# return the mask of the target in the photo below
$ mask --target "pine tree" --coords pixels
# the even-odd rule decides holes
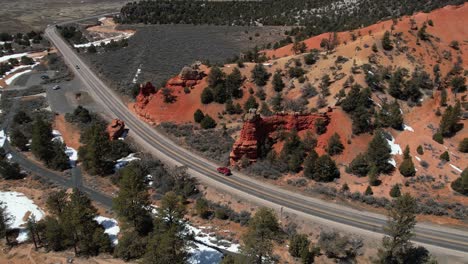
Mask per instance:
[[[373,195],[373,193],[372,189],[370,185],[368,185],[366,189],[364,194],[367,196],[372,195]]]
[[[420,145],[419,144],[417,148],[417,152],[419,155],[423,155],[424,154],[424,150],[422,146]]]
[[[444,137],[449,137],[454,135],[461,127],[458,123],[460,119],[461,110],[461,106],[459,100],[455,105],[454,107],[450,106],[447,107],[441,119],[438,132],[439,131],[442,135]]]
[[[21,171],[19,164],[14,162],[12,163],[5,159],[0,159],[0,176],[4,179],[8,180],[21,179],[25,177]]]
[[[371,165],[368,174],[369,180],[369,184],[372,186],[377,186],[382,182],[379,179],[379,175],[377,167],[375,165]]]
[[[149,229],[145,226],[150,218],[148,210],[150,203],[145,180],[143,173],[136,164],[131,163],[120,171],[119,188],[118,194],[113,200],[113,207],[119,218],[120,218],[128,223],[141,234]]]
[[[52,145],[52,129],[50,124],[40,118],[36,118],[33,125],[32,132],[31,152],[39,159],[47,163],[53,158]]]
[[[219,84],[223,82],[225,74],[224,76],[224,74],[220,68],[216,66],[212,66],[214,67],[211,67],[210,72],[208,75],[207,80],[207,82],[210,87],[214,87]]]
[[[256,85],[260,86],[264,86],[268,80],[269,79],[269,75],[265,68],[262,64],[258,63],[258,65],[257,63],[252,71],[252,77]]]
[[[440,159],[443,161],[447,162],[450,161],[450,157],[448,151],[443,152],[440,156]]]
[[[247,113],[250,109],[258,109],[259,104],[257,102],[254,96],[250,95],[250,96],[247,100],[244,105],[244,109]]]
[[[296,39],[293,44],[292,49],[292,51],[296,54],[304,53],[306,51],[306,47],[307,48],[305,43],[297,40],[298,39]]]
[[[167,192],[162,199],[161,205],[157,210],[158,212],[154,221],[154,230],[150,236],[147,246],[146,252],[144,256],[144,263],[158,264],[177,263],[186,263],[189,255],[187,251],[188,243],[188,234],[185,221],[183,218],[186,212],[184,201],[173,192]]]
[[[5,238],[8,246],[10,243],[10,242],[7,235],[8,230],[9,230],[13,220],[14,220],[12,216],[8,213],[2,201],[0,201],[0,239]]]
[[[385,32],[382,39],[382,45],[383,49],[387,50],[388,51],[393,49],[393,46],[391,42],[390,35],[391,35],[389,31],[385,31]]]
[[[110,144],[109,137],[105,129],[102,125],[95,124],[88,128],[85,132],[82,137],[82,141],[84,145],[80,147],[78,151],[80,159],[83,163],[83,166],[86,171],[92,175],[105,175],[109,173],[112,169],[112,161],[108,160],[107,158],[109,154]]]
[[[460,141],[458,148],[459,151],[463,153],[468,153],[468,137],[466,137],[461,140],[463,141]]]
[[[396,198],[401,196],[401,195],[400,185],[398,184],[394,184],[396,185],[393,185],[390,191],[390,193],[389,193],[391,197]]]
[[[453,189],[458,192],[465,195],[468,195],[468,167],[462,171],[461,176],[454,181],[451,185],[452,189]]]
[[[267,258],[272,255],[273,246],[272,241],[275,240],[280,232],[280,226],[273,210],[265,208],[260,208],[249,222],[247,233],[243,237],[244,245],[241,252],[252,259],[248,263],[262,264],[264,262],[264,258]]]
[[[146,250],[147,241],[146,237],[141,237],[137,232],[133,231],[123,231],[123,235],[119,236],[119,240],[117,245],[114,250],[114,257],[116,257],[125,260],[123,261],[128,261],[141,258],[144,254]]]
[[[28,138],[26,137],[20,129],[16,128],[14,129],[13,130],[11,136],[11,145],[15,147],[22,151],[24,151],[28,149],[27,145],[29,142]]]
[[[391,263],[426,263],[429,259],[429,254],[427,250],[421,247],[416,249],[410,241],[414,234],[413,231],[416,224],[417,203],[415,199],[408,194],[404,194],[395,200],[394,200],[391,207],[388,212],[388,216],[389,218],[385,229],[387,236],[383,238],[383,243],[382,248],[379,249],[376,263],[382,264]]]
[[[196,123],[200,123],[203,120],[204,116],[203,112],[199,109],[197,109],[194,114],[194,120]],[[232,104],[232,101],[231,102]]]
[[[282,111],[283,110],[283,106],[282,101],[283,103],[283,98],[281,94],[282,93],[277,92],[273,98],[271,100],[271,104],[273,111],[278,112]]]
[[[55,170],[59,170],[62,171],[67,169],[70,168],[70,160],[68,156],[66,155],[65,150],[66,147],[65,144],[59,141],[53,141],[52,143],[52,147],[53,159],[49,161],[47,165],[51,168]]]
[[[408,145],[407,145],[404,151],[403,156],[403,161],[400,166],[399,169],[400,172],[403,176],[408,177],[414,176],[416,172],[414,165],[412,161],[412,158],[410,154],[410,150]]]
[[[273,76],[272,84],[273,86],[274,91],[279,92],[280,92],[284,89],[285,85],[282,79],[281,73],[278,70]]]
[[[313,179],[316,181],[323,182],[329,182],[334,180],[335,179],[340,177],[340,172],[336,166],[335,162],[332,160],[330,156],[325,154],[321,156],[317,159],[315,167],[315,171],[313,175]]]
[[[341,143],[340,136],[335,132],[330,138],[328,142],[327,151],[330,156],[336,155],[342,153],[344,149],[344,145]]]
[[[301,256],[304,250],[309,250],[310,241],[309,240],[306,235],[302,234],[295,234],[291,237],[289,245],[289,252],[292,256],[297,258]]]
[[[393,171],[393,166],[387,162],[391,159],[391,150],[384,136],[382,131],[377,131],[372,139],[369,144],[367,152],[367,158],[370,164],[376,166],[378,173],[387,173]]]
[[[349,169],[352,174],[363,177],[367,175],[370,169],[369,161],[366,154],[360,153],[353,159],[349,166]]]
[[[313,178],[315,173],[316,163],[319,156],[318,155],[317,153],[313,148],[309,153],[304,162],[304,176],[308,178]]]
[[[207,114],[206,114],[203,119],[200,123],[201,127],[204,129],[208,129],[215,128],[217,124],[216,121]]]
[[[211,104],[209,103],[213,102],[214,98],[212,90],[210,87],[206,87],[202,92],[201,96],[201,100],[202,104]]]
[[[243,82],[242,77],[240,70],[237,67],[233,69],[233,71],[226,78],[225,85],[226,91],[228,95],[228,97],[241,98],[243,94],[241,89],[240,88]]]

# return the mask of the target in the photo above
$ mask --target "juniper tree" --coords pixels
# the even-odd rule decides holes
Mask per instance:
[[[278,238],[278,236],[281,232],[277,217],[272,209],[260,208],[249,222],[247,231],[243,237],[244,246],[242,247],[241,252],[246,255],[252,260],[249,263],[263,264],[264,260],[272,255],[273,246],[272,242]]]
[[[119,172],[120,179],[119,180],[119,190],[117,195],[113,200],[113,207],[119,218],[128,223],[140,234],[144,234],[149,230],[148,225],[148,221],[150,217],[148,209],[150,204],[149,196],[143,172],[136,164],[131,163]]]
[[[414,176],[416,172],[412,159],[410,152],[409,146],[407,145],[404,151],[403,156],[403,161],[400,166],[399,169],[400,172],[403,176],[408,177]]]
[[[341,143],[340,136],[335,132],[330,138],[328,142],[327,149],[328,154],[332,156],[335,155],[340,154],[342,153],[344,149],[344,145]]]
[[[272,82],[273,88],[276,92],[280,92],[284,89],[285,85],[282,79],[281,73],[278,71],[273,75],[273,79]]]
[[[387,236],[384,237],[382,246],[379,250],[375,263],[387,264],[390,263],[400,264],[407,263],[426,263],[430,257],[428,251],[422,247],[416,248],[414,246],[410,241],[414,235],[414,228],[416,224],[417,204],[416,200],[408,194],[406,193],[393,201],[392,205],[388,212],[388,220],[385,229]]]

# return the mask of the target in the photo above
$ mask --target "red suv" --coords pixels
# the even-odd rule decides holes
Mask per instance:
[[[223,175],[228,176],[232,174],[230,169],[226,167],[219,167],[218,166],[217,171],[220,173],[225,174]]]

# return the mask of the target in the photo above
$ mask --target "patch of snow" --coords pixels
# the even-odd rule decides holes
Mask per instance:
[[[118,170],[124,167],[129,164],[129,163],[133,161],[140,160],[140,158],[136,157],[135,158],[135,153],[132,153],[127,156],[117,160],[115,166],[114,165],[115,170]]]
[[[15,67],[9,71],[4,74],[4,76],[6,76],[14,73],[20,70],[28,68],[33,68],[41,63],[37,62],[31,65],[20,65]]]
[[[0,133],[0,147],[3,147],[6,139],[7,139],[5,134],[4,130],[1,130]]]
[[[421,159],[417,156],[414,156],[420,163]]]
[[[449,164],[451,167],[460,173],[464,172],[459,168],[456,166],[452,164]]]
[[[207,264],[220,263],[222,257],[222,253],[208,246],[213,246],[231,252],[236,253],[240,253],[240,245],[232,243],[226,240],[217,240],[215,236],[209,234],[203,229],[207,229],[207,227],[201,226],[197,228],[189,224],[187,226],[188,232],[193,234],[195,239],[201,243],[194,242],[194,247],[189,248],[189,252],[192,254],[188,262],[192,264]],[[151,213],[153,214],[157,214],[157,206],[153,205],[150,205]]]
[[[387,161],[387,162],[392,165],[394,166],[392,167],[396,167],[396,162],[394,158],[392,158]]]
[[[223,254],[218,251],[214,249],[199,243],[195,243],[193,248],[191,248],[188,250],[191,255],[188,261],[188,263],[193,264],[211,264],[220,263],[222,260]]]
[[[223,249],[230,252],[237,253],[240,251],[240,245],[238,244],[234,244],[229,241],[225,240],[217,240],[216,238],[212,237],[204,231],[203,232],[201,228],[197,228],[193,226],[189,225],[187,226],[188,230],[193,233],[196,240],[202,242],[207,245],[212,246],[219,247],[217,248]],[[227,247],[226,244],[230,244]]]
[[[387,139],[386,139],[391,149],[391,155],[398,155],[396,154],[400,155],[402,154],[402,150],[400,146],[400,145],[395,143],[395,138],[394,140],[393,136],[391,140]]]
[[[31,69],[27,70],[26,70],[15,74],[6,80],[5,79],[5,83],[8,85],[11,85],[12,82],[19,77],[23,75],[32,71]]]
[[[57,130],[52,130],[52,134],[54,137],[61,136],[62,136],[61,132]]]
[[[13,58],[17,59],[27,55],[29,54],[26,52],[24,53],[20,53],[8,55],[2,56],[0,58],[0,63],[3,62],[5,62],[9,60],[9,59],[13,59]]]
[[[101,216],[98,216],[93,219],[97,222],[102,226],[103,226],[105,230],[104,233],[106,233],[109,237],[111,241],[114,246],[118,244],[118,238],[117,238],[120,231],[120,228],[117,221],[114,219]]]
[[[25,242],[28,238],[28,233],[24,226],[25,226],[27,219],[24,219],[27,214],[34,215],[37,221],[41,220],[44,216],[44,212],[30,199],[26,197],[23,193],[15,192],[4,192],[0,191],[0,201],[3,202],[6,207],[6,211],[13,217],[10,227],[20,229],[19,236],[18,234],[17,241],[20,243]]]
[[[98,19],[98,21],[102,21],[101,22],[107,19],[106,17],[102,17]]]
[[[141,72],[141,66],[140,64],[140,68],[138,68],[136,73],[132,81],[132,83],[136,84],[138,79],[138,77]]]
[[[147,174],[149,175],[146,175],[145,179],[148,185],[151,186],[153,185],[153,176],[151,174]]]
[[[104,39],[86,43],[82,44],[74,44],[74,47],[77,48],[84,48],[89,47],[92,45],[96,46],[100,46],[102,42],[103,43],[108,44],[113,40],[114,41],[116,41],[130,38],[133,34],[134,33],[123,32],[122,34]]]
[[[403,124],[403,129],[411,132],[414,132],[414,129],[411,127],[405,124]]]
[[[78,159],[78,152],[73,148],[66,146],[65,154],[68,156],[70,164],[71,167],[75,167]]]

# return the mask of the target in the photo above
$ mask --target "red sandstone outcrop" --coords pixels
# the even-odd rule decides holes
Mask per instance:
[[[315,122],[319,119],[324,119],[328,125],[330,119],[327,113],[323,114],[278,114],[268,117],[262,117],[255,113],[247,114],[239,137],[234,144],[230,156],[230,161],[231,165],[236,165],[241,158],[245,156],[250,162],[254,162],[258,157],[258,153],[259,145],[263,143],[269,137],[273,142],[277,141],[278,132],[282,130],[289,131],[294,129],[299,132],[305,130],[310,130],[315,133]]]
[[[115,140],[122,136],[125,130],[125,125],[124,121],[117,119],[113,119],[111,123],[107,126],[107,133],[108,133],[111,140]]]
[[[185,66],[181,71],[178,76],[172,78],[167,81],[166,87],[172,88],[183,87],[181,88],[188,87],[192,87],[194,86],[205,76],[203,72],[199,71],[197,67],[195,66],[190,66],[192,67]]]

